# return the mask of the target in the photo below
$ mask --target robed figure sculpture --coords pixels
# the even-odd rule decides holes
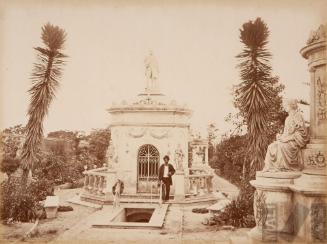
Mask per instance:
[[[302,169],[303,165],[302,160],[301,153],[300,149],[304,147],[307,143],[308,139],[307,129],[302,114],[298,109],[297,103],[298,102],[294,99],[286,101],[284,108],[288,112],[288,116],[285,121],[284,129],[282,134],[277,134],[276,141],[269,145],[267,151],[265,159],[265,164],[263,172],[270,172],[293,171],[298,171]]]

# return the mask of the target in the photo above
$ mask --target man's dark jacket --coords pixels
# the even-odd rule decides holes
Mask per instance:
[[[172,185],[172,180],[171,176],[175,173],[175,169],[174,169],[173,165],[172,165],[168,163],[168,172],[170,173],[169,176],[168,175],[170,185]],[[159,168],[159,180],[162,180],[163,179],[164,169],[164,164],[162,164]]]

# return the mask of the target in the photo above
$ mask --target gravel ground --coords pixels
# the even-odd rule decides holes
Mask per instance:
[[[54,193],[59,196],[60,201],[60,205],[69,205],[73,207],[74,211],[66,212],[59,212],[56,219],[48,220],[50,219],[41,220],[38,227],[39,234],[29,239],[28,242],[49,242],[54,240],[58,241],[85,240],[91,241],[102,240],[113,243],[153,241],[156,243],[185,242],[189,243],[190,240],[212,242],[218,241],[228,242],[231,236],[244,236],[247,229],[240,229],[233,231],[228,230],[218,231],[215,226],[206,226],[202,224],[203,219],[209,215],[207,214],[192,213],[193,206],[186,206],[182,207],[176,206],[170,206],[167,213],[164,228],[157,230],[123,229],[111,229],[107,228],[101,229],[91,227],[93,221],[101,214],[101,210],[97,211],[92,208],[69,203],[66,201],[79,193],[81,189],[68,189],[66,190],[58,190]],[[12,241],[19,240],[22,235],[32,226],[32,223],[19,223],[9,226],[2,226],[1,240]],[[222,178],[215,176],[213,180],[213,187],[215,191],[219,190],[227,193],[231,196],[236,196],[238,193],[238,188]],[[206,205],[195,207],[206,207]]]
[[[46,242],[50,241],[54,239],[59,235],[68,230],[82,219],[89,215],[95,211],[95,209],[78,205],[70,204],[65,201],[71,198],[81,190],[79,189],[68,189],[66,190],[60,190],[55,192],[55,195],[58,195],[60,200],[60,205],[69,205],[73,207],[74,211],[64,212],[58,212],[57,218],[53,219],[48,219],[40,220],[38,227],[38,234],[28,240],[30,242]],[[5,240],[10,241],[20,240],[24,233],[28,231],[33,225],[33,223],[17,223],[10,225],[1,225],[1,240]]]

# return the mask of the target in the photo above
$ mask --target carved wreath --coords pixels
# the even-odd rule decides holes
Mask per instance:
[[[147,130],[147,128],[142,128],[138,130],[137,130],[134,128],[133,128],[129,130],[128,135],[131,137],[135,138],[139,138],[144,136]]]
[[[262,191],[255,191],[254,196],[254,213],[255,219],[257,226],[264,226],[267,218],[268,211],[266,205],[266,196],[264,192]]]
[[[159,132],[154,130],[151,130],[150,133],[151,136],[156,139],[162,139],[168,137],[168,135],[169,131],[167,130],[163,130]]]

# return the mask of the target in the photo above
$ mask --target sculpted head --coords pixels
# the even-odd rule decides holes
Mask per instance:
[[[283,106],[286,112],[295,111],[298,109],[298,101],[295,99],[287,99],[283,101]]]

